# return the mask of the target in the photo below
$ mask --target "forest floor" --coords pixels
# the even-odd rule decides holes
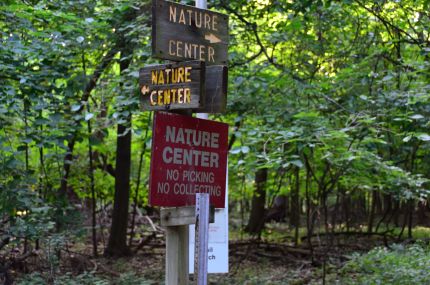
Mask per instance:
[[[71,251],[67,254],[64,253],[59,266],[50,268],[45,266],[38,268],[37,258],[28,260],[27,269],[28,273],[19,272],[18,284],[66,284],[116,284],[120,285],[133,284],[164,284],[165,267],[164,263],[165,252],[162,246],[152,244],[150,250],[143,250],[132,256],[115,259],[102,257],[94,258],[84,251]],[[323,263],[318,259],[313,265],[307,250],[273,243],[257,242],[252,240],[230,241],[229,274],[209,274],[209,284],[257,284],[323,284]],[[326,271],[327,275],[335,273],[341,265],[340,260],[333,259],[327,260]]]
[[[365,234],[339,235],[332,239],[328,246],[324,245],[325,239],[322,235],[313,240],[313,249],[311,253],[308,242],[303,241],[295,247],[291,242],[291,233],[276,226],[269,226],[264,237],[255,239],[241,233],[236,235],[232,233],[229,244],[229,274],[209,274],[209,284],[244,284],[248,285],[269,284],[343,284],[338,281],[339,270],[351,257],[354,252],[365,252],[376,246],[385,244],[381,235],[369,236]],[[120,285],[135,284],[164,284],[165,266],[165,241],[164,236],[162,232],[141,238],[146,241],[141,244],[132,256],[117,259],[91,256],[92,249],[89,240],[63,245],[60,260],[55,256],[48,256],[46,251],[26,260],[25,267],[17,269],[15,273],[17,284],[33,285],[38,284],[116,284]]]
[[[402,238],[398,239],[400,229],[392,226],[390,232],[381,228],[378,233],[369,234],[364,226],[348,230],[338,228],[334,234],[324,235],[324,229],[315,229],[319,234],[312,236],[310,244],[306,237],[306,229],[302,228],[296,233],[284,223],[268,223],[260,238],[253,237],[239,230],[244,226],[232,218],[230,222],[229,251],[229,274],[209,274],[209,284],[232,285],[289,284],[294,285],[315,284],[345,284],[343,266],[358,253],[365,253],[373,248],[401,242],[410,243],[404,231]],[[40,240],[40,250],[36,251],[22,262],[16,264],[9,272],[15,280],[14,284],[31,285],[59,284],[74,285],[149,285],[164,284],[165,268],[165,240],[164,231],[155,220],[142,216],[136,227],[136,237],[133,243],[131,256],[120,258],[108,258],[102,256],[107,237],[108,222],[104,223],[98,233],[98,257],[93,257],[91,237],[87,231],[80,235],[68,235],[63,233],[51,236],[49,240]],[[430,227],[415,227],[413,233],[415,239],[430,239]],[[295,233],[299,236],[297,245],[293,242]],[[82,223],[78,228],[82,229]],[[2,280],[0,275],[0,285]]]

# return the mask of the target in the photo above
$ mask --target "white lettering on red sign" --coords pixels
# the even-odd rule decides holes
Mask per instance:
[[[154,121],[155,135],[154,133],[151,163],[150,199],[151,205],[164,206],[178,206],[191,205],[195,203],[195,193],[209,193],[211,201],[215,206],[220,208],[224,207],[225,191],[225,173],[227,165],[228,139],[228,125],[220,123],[172,114],[160,113],[156,114]]]

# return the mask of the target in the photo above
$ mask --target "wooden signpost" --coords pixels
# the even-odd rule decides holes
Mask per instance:
[[[218,65],[213,66],[206,66],[206,76],[205,81],[210,84],[206,84],[205,89],[205,96],[204,103],[201,108],[194,109],[195,112],[204,113],[225,113],[227,100],[227,90],[228,74],[228,70],[226,66]]]
[[[188,61],[184,62],[148,66],[140,69],[139,78],[139,83],[141,107],[144,111],[191,109],[196,112],[207,113],[224,113],[226,108],[228,74],[227,67],[222,65],[206,66],[204,62],[200,61]],[[210,85],[205,83],[210,81]]]
[[[141,94],[141,105],[143,110],[150,110],[189,109],[203,107],[202,102],[204,102],[205,88],[205,79],[206,75],[204,62],[200,61],[190,61],[184,62],[150,66],[140,69],[139,82]]]
[[[154,119],[150,183],[150,205],[173,208],[161,208],[161,224],[166,227],[166,285],[185,285],[189,283],[188,273],[189,263],[188,259],[189,225],[196,223],[196,242],[195,280],[198,285],[207,285],[209,205],[220,208],[225,207],[225,193],[228,144],[228,125],[212,121],[172,114],[157,112]],[[153,111],[189,110],[204,113],[225,113],[227,93],[228,29],[228,16],[220,13],[163,0],[153,0],[152,15],[152,52],[154,57],[178,62],[141,68],[139,79],[142,110]],[[206,8],[206,0],[197,0],[197,5],[202,8]]]
[[[205,61],[207,65],[226,65],[228,58],[228,16],[223,14],[204,9],[197,8],[168,1],[160,0],[153,0],[152,40],[152,45],[153,55],[158,58],[176,61],[181,61],[189,59],[195,59]]]

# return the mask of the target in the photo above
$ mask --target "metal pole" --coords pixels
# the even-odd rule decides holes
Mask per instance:
[[[196,0],[196,2],[195,7],[203,9],[207,9],[207,0]]]
[[[194,272],[195,285],[207,285],[208,259],[208,244],[209,222],[209,193],[196,193],[196,220],[195,243],[195,249]]]
[[[195,261],[194,272],[195,284],[200,285],[207,285],[208,249],[208,238],[209,216],[209,194],[205,193],[196,193],[196,225],[195,232],[196,236],[195,241]],[[196,8],[207,9],[207,0],[196,0],[195,4]],[[203,119],[208,119],[208,113],[197,113],[195,117]]]
[[[195,5],[195,7],[203,9],[207,9],[207,0],[196,0]],[[197,113],[196,116],[198,118],[204,119],[208,119],[208,113]]]

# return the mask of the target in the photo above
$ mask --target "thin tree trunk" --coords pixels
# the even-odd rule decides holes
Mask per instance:
[[[345,222],[346,226],[346,231],[349,232],[351,224],[350,217],[351,198],[350,197],[345,191],[343,191],[342,196],[342,204],[344,215]]]
[[[338,186],[338,190],[336,194],[336,200],[333,213],[332,214],[332,233],[336,232],[335,231],[337,221],[339,213],[340,195],[340,191]]]
[[[372,197],[370,202],[369,200],[370,206],[370,210],[368,218],[368,233],[372,233],[374,221],[376,204],[376,197],[377,193],[374,189],[372,192]]]
[[[87,125],[89,137],[88,140],[88,144],[89,166],[90,187],[91,191],[91,200],[92,204],[91,209],[92,215],[91,213],[92,219],[92,234],[93,252],[93,256],[97,257],[98,255],[97,240],[97,232],[96,227],[97,223],[96,218],[96,205],[95,183],[94,174],[93,155],[90,137],[92,133],[92,129],[90,120],[88,120]],[[88,112],[90,112],[90,108],[88,104],[87,108]]]
[[[261,168],[256,171],[255,176],[255,183],[256,187],[252,199],[251,211],[250,216],[247,227],[245,229],[247,232],[260,235],[264,225],[265,210],[266,190],[266,185],[268,173],[268,168]]]
[[[127,231],[130,189],[131,152],[131,140],[132,136],[131,127],[131,113],[125,119],[125,123],[117,125],[117,138],[115,184],[114,206],[112,214],[112,222],[108,245],[105,250],[104,254],[107,256],[122,256],[129,255],[130,251],[127,245]],[[132,52],[132,51],[123,38],[121,57],[128,59]],[[129,59],[120,61],[120,70],[121,74],[127,69],[131,61]]]
[[[384,194],[383,197],[383,204],[384,212],[383,216],[378,223],[376,227],[375,232],[378,232],[380,226],[385,220],[387,224],[388,222],[389,224],[389,219],[387,219],[387,218],[392,211],[392,196],[388,194]]]
[[[295,173],[295,184],[293,188],[292,186],[291,199],[291,215],[290,224],[295,227],[294,241],[296,245],[298,242],[298,238],[300,223],[300,198],[299,194],[300,188],[300,168],[296,166]]]
[[[396,227],[399,227],[399,215],[401,211],[401,205],[400,201],[396,200],[394,204],[393,215],[394,223]]]
[[[133,200],[133,209],[131,225],[131,231],[129,239],[129,247],[131,247],[133,242],[133,238],[135,229],[135,219],[137,211],[138,197],[139,189],[141,181],[141,175],[144,157],[146,150],[146,142],[148,134],[148,131],[150,127],[151,116],[149,112],[148,118],[147,129],[146,127],[145,135],[143,141],[143,145],[141,153],[140,153],[138,170],[135,193]]]
[[[403,208],[404,215],[403,219],[403,223],[401,229],[401,230],[398,236],[398,240],[400,240],[401,239],[407,224],[408,218],[409,207],[406,205],[403,206],[405,207],[401,207],[399,208]]]
[[[408,213],[409,218],[408,221],[408,238],[411,239],[412,237],[413,218],[414,208],[414,200],[410,199],[408,203]]]
[[[312,211],[311,207],[312,205],[309,188],[310,186],[311,181],[311,177],[309,169],[306,166],[306,183],[305,187],[306,203],[306,219],[307,233],[308,239],[307,239],[310,252],[311,252],[311,262],[314,263],[314,253],[311,238],[313,234],[313,215],[311,215]]]

